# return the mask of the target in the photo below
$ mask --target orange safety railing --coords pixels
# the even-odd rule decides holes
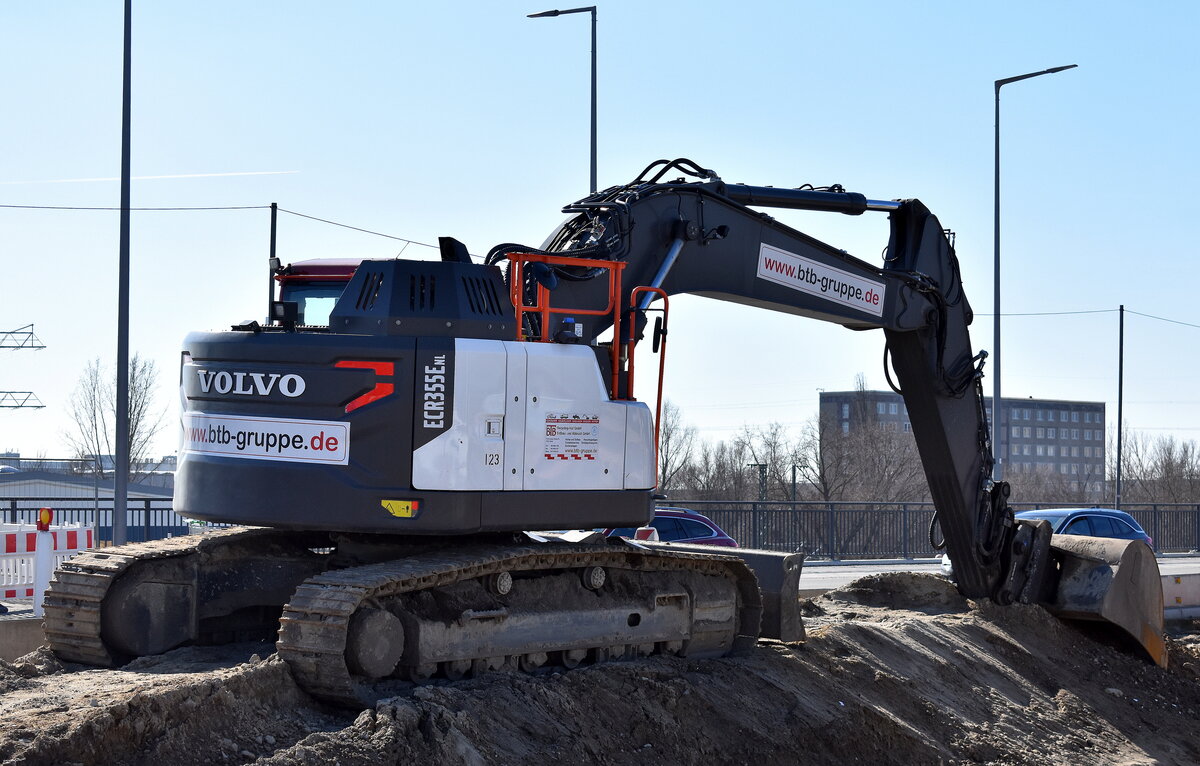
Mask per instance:
[[[658,459],[665,366],[667,333],[667,318],[669,311],[668,295],[663,289],[647,286],[640,286],[633,289],[630,296],[629,323],[631,330],[636,326],[636,313],[644,311],[662,311],[662,326],[655,328],[655,338],[658,342],[659,362],[659,369],[656,398],[655,422],[655,468],[657,485],[659,463]],[[635,358],[635,345],[630,339],[627,343],[628,377],[628,388],[631,399],[634,388]],[[661,298],[663,305],[661,309],[638,309],[639,296],[646,293],[656,295]]]
[[[551,319],[553,315],[576,315],[609,316],[612,322],[613,340],[611,351],[611,390],[613,398],[619,398],[619,384],[622,358],[627,359],[627,400],[634,400],[635,346],[632,339],[622,335],[623,313],[628,313],[628,327],[632,330],[636,325],[636,314],[646,311],[661,311],[663,315],[662,327],[656,329],[659,355],[659,366],[655,418],[655,470],[657,479],[663,384],[666,350],[666,321],[669,305],[667,292],[659,288],[640,286],[631,290],[629,308],[624,312],[620,311],[623,262],[529,253],[508,253],[512,268],[509,281],[511,299],[516,311],[517,339],[536,342],[553,342]],[[535,263],[603,269],[608,273],[608,303],[603,309],[584,309],[551,306],[549,289],[537,281],[532,303],[527,304],[524,287],[526,263]],[[536,337],[522,337],[527,313],[537,315],[540,320],[540,335]],[[664,302],[661,309],[638,309],[638,301],[645,294],[657,295]]]
[[[517,339],[541,342],[552,342],[553,338],[550,321],[552,315],[579,315],[612,316],[614,342],[611,351],[611,391],[615,394],[618,390],[621,345],[620,340],[621,321],[620,302],[621,274],[626,264],[622,262],[528,253],[509,253],[508,257],[512,262],[513,271],[510,275],[510,296],[516,311]],[[604,309],[556,308],[550,306],[550,292],[542,283],[537,283],[532,305],[526,305],[524,294],[524,265],[529,262],[579,267],[606,269],[609,278],[608,303]],[[522,338],[525,314],[535,314],[540,317],[541,335],[535,338]]]

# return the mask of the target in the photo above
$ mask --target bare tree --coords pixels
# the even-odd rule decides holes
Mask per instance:
[[[777,421],[764,427],[744,427],[736,438],[736,442],[744,452],[749,463],[767,465],[767,479],[766,500],[792,500],[791,468],[795,465],[799,471],[800,442],[793,442],[786,428]],[[757,473],[752,476],[753,486],[758,486],[759,478]]]
[[[1122,466],[1122,499],[1127,501],[1176,503],[1195,502],[1200,493],[1200,449],[1194,441],[1178,441],[1172,436],[1161,436],[1154,440],[1144,433],[1126,430],[1123,443]],[[1110,448],[1108,453],[1111,459],[1114,453]]]
[[[736,440],[732,442],[719,441],[714,444],[705,441],[700,444],[682,477],[680,484],[684,489],[679,493],[687,499],[713,500],[744,499],[752,489],[746,478],[746,454],[741,445]]]
[[[818,499],[828,501],[845,498],[847,489],[854,476],[852,464],[854,456],[847,439],[836,438],[839,427],[834,417],[828,413],[822,413],[806,425],[798,447],[795,464],[806,489]]]
[[[85,461],[89,471],[103,473],[102,458],[116,453],[116,376],[97,358],[88,363],[77,384],[70,401],[70,411],[76,430],[65,435],[78,459]],[[158,375],[155,363],[136,354],[129,361],[129,434],[128,449],[131,479],[136,479],[148,470],[151,441],[163,426],[165,412],[154,404]]]
[[[661,421],[659,428],[658,461],[658,487],[660,492],[667,493],[678,488],[679,482],[692,459],[697,433],[695,427],[684,424],[680,408],[670,400],[666,400],[663,405]]]
[[[842,418],[833,410],[822,411],[816,420],[807,425],[796,451],[796,466],[812,495],[827,501],[841,500],[894,502],[917,501],[929,498],[926,481],[913,436],[899,429],[897,422],[881,420],[869,397],[864,378],[860,373],[856,380],[857,395]]]
[[[1055,464],[1029,466],[1030,470],[1008,474],[1005,478],[1012,486],[1012,500],[1029,501],[1050,504],[1086,503],[1089,496],[1086,489],[1087,481],[1080,481],[1079,475],[1065,475],[1056,469]]]

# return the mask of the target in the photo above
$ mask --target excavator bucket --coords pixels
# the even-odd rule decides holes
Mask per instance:
[[[1167,664],[1167,653],[1163,635],[1164,622],[1163,599],[1159,570],[1151,548],[1142,541],[1055,534],[1051,540],[1051,550],[1061,565],[1057,593],[1044,606],[1061,618],[1111,624],[1118,628],[1142,646],[1156,664],[1165,668]]]

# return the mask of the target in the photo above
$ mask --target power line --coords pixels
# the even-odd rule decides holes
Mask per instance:
[[[337,222],[281,208],[277,208],[279,212],[287,213],[296,216],[332,225],[407,243],[408,244],[414,244],[438,250],[437,246],[405,238],[374,231]]]
[[[217,206],[195,207],[135,207],[129,209],[132,211],[199,211],[269,209],[270,205],[253,205],[251,206]],[[57,206],[0,204],[0,208],[15,209],[48,210],[88,211],[122,211],[121,207]]]
[[[1002,317],[1056,316],[1113,313],[1118,313],[1119,309],[1106,309],[1102,310],[1089,310],[1054,312],[1003,313],[999,314]],[[1200,329],[1200,324],[1191,323],[1139,312],[1126,308],[1127,313],[1159,321]],[[995,314],[984,313],[976,316],[996,317]]]
[[[1200,328],[1200,325],[1151,315],[1127,309],[1126,310],[1127,313],[1134,314],[1143,317],[1165,322],[1181,325],[1194,328]]]
[[[1118,309],[1107,309],[1105,310],[1083,310],[1079,311],[1045,312],[1013,313],[1001,313],[1000,317],[1048,316],[1073,315],[1091,314],[1112,313],[1117,313]],[[993,317],[997,315],[991,313],[977,314],[977,316],[984,316]]]
[[[438,250],[438,246],[338,222],[278,207],[277,211],[335,226],[390,239]],[[270,209],[271,205],[248,205],[242,206],[163,207],[140,207],[130,208],[131,211],[148,212],[211,211]],[[121,211],[121,207],[63,206],[0,204],[0,208],[11,209],[73,211]]]

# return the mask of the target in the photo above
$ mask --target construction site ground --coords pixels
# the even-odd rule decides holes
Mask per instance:
[[[802,643],[763,642],[747,656],[712,660],[650,658],[533,675],[501,671],[465,681],[406,687],[368,711],[347,711],[323,705],[304,694],[268,644],[186,648],[135,662],[119,670],[62,666],[44,648],[0,668],[0,763],[9,764],[364,764],[969,764],[1200,764],[1200,638],[1183,631],[1170,640],[1171,668],[1163,670],[1125,649],[1096,640],[1033,606],[1002,607],[963,600],[948,582],[934,575],[895,573],[868,577],[805,603],[807,640]]]

